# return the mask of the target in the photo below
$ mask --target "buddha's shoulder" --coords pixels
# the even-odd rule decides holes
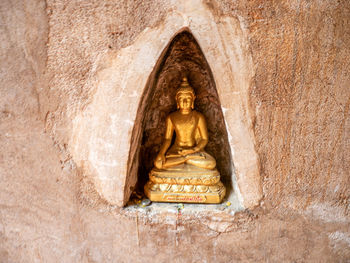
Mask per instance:
[[[175,117],[176,119],[176,117],[178,114],[178,112],[176,111],[171,113],[167,116],[167,118],[165,119],[169,120],[173,120]]]
[[[198,118],[204,118],[204,115],[201,113],[195,110],[193,110],[194,117],[195,116]]]

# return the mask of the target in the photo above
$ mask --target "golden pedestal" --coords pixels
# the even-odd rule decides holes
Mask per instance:
[[[220,179],[220,175],[217,169],[210,170],[204,169],[188,164],[184,164],[175,166],[166,170],[153,168],[149,175],[149,179],[150,179],[144,188],[146,196],[152,201],[163,202],[176,202],[199,203],[220,203],[225,196],[226,190]]]

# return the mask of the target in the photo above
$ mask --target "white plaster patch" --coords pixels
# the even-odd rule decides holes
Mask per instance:
[[[339,184],[335,187],[334,192],[335,194],[339,189],[340,188]]]
[[[334,232],[328,235],[329,239],[330,239],[336,242],[336,243],[341,242],[345,242],[350,248],[350,237],[349,233],[339,232],[341,231],[338,231]]]
[[[327,203],[317,203],[310,206],[308,207],[305,213],[320,220],[327,222],[335,222],[344,223],[349,222],[350,224],[350,218],[346,217],[343,212],[344,210],[341,208],[332,205]]]

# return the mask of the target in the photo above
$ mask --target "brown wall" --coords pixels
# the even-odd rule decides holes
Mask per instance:
[[[238,13],[246,19],[250,37],[251,49],[256,67],[255,81],[251,89],[251,107],[256,116],[254,128],[257,142],[257,150],[260,158],[265,198],[272,206],[285,205],[303,210],[314,203],[328,203],[332,206],[339,206],[349,214],[350,182],[350,156],[348,152],[350,148],[350,121],[349,117],[350,95],[350,46],[350,6],[348,1],[331,2],[327,1],[318,2],[314,1],[266,2],[252,1],[239,4]],[[225,13],[230,14],[235,13],[234,7],[222,4]]]
[[[249,33],[250,48],[256,72],[250,94],[250,104],[254,119],[256,146],[260,161],[264,195],[261,206],[254,210],[224,217],[200,216],[164,214],[163,220],[141,211],[139,216],[108,206],[96,193],[76,169],[66,149],[72,116],[89,102],[92,92],[86,84],[94,61],[104,52],[117,50],[128,45],[146,28],[160,24],[168,7],[166,1],[46,1],[8,1],[0,2],[1,46],[0,155],[0,262],[146,262],[152,259],[157,263],[170,259],[174,262],[231,262],[283,261],[344,262],[350,258],[349,207],[349,157],[350,139],[349,132],[350,76],[350,5],[348,1],[229,1],[211,2],[207,4],[215,16],[238,16]]]

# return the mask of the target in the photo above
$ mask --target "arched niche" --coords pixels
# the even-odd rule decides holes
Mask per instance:
[[[91,77],[86,85],[91,87],[89,103],[73,117],[71,138],[68,145],[72,157],[83,175],[90,178],[99,194],[109,203],[121,207],[126,204],[138,180],[139,160],[140,156],[139,151],[143,134],[142,125],[134,125],[144,121],[146,109],[144,101],[152,92],[152,87],[156,87],[154,74],[162,61],[170,41],[179,33],[179,29],[187,28],[196,40],[210,67],[219,100],[224,118],[234,171],[232,169],[231,181],[239,204],[244,208],[251,208],[259,204],[262,194],[258,157],[255,148],[255,139],[252,127],[252,114],[249,105],[249,90],[253,84],[254,66],[250,54],[248,36],[240,19],[213,14],[202,1],[190,2],[182,0],[168,10],[163,22],[157,26],[145,29],[130,46],[121,49],[116,52],[110,51],[100,56],[95,62]],[[191,83],[198,88],[196,77],[190,76]]]
[[[232,187],[232,181],[233,165],[227,133],[223,114],[214,79],[209,65],[198,43],[188,29],[184,29],[175,36],[164,50],[150,76],[141,98],[133,131],[133,138],[139,137],[139,139],[131,142],[131,149],[137,149],[136,152],[130,151],[130,160],[135,160],[129,163],[130,167],[129,172],[135,172],[137,167],[137,174],[138,178],[136,187],[141,192],[148,179],[148,173],[153,167],[153,162],[159,150],[163,140],[165,131],[165,120],[167,115],[176,110],[175,94],[183,76],[187,77],[196,94],[195,109],[200,112],[205,116],[207,122],[209,137],[209,142],[205,150],[217,159],[217,168],[221,175],[221,179],[227,189],[227,196],[231,195]],[[135,135],[141,132],[140,136]]]

